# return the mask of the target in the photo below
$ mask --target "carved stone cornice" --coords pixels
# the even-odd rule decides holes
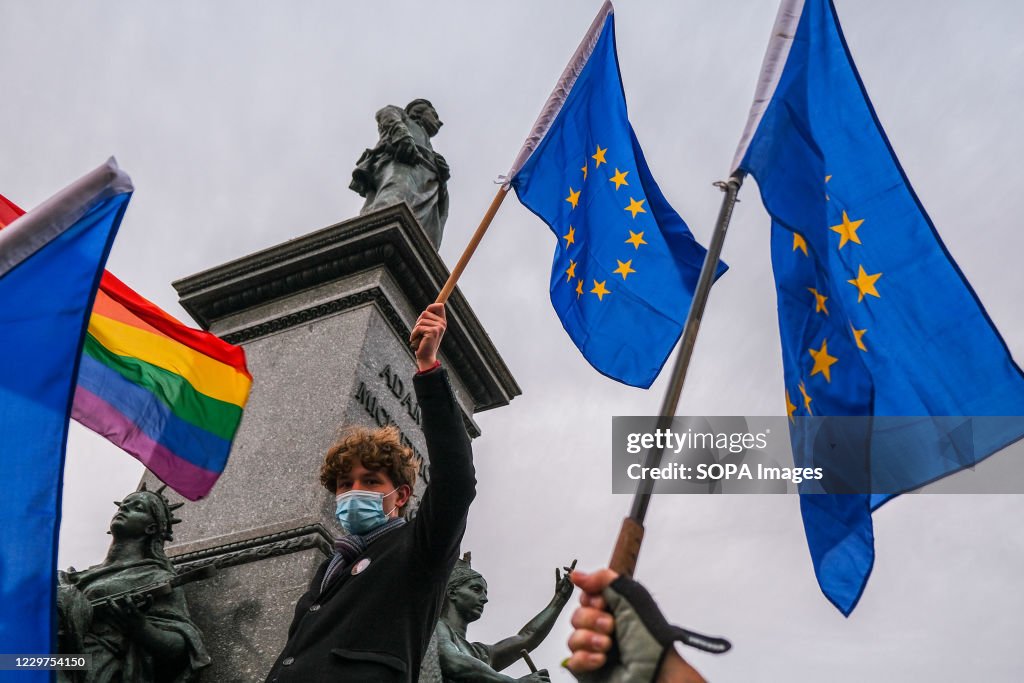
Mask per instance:
[[[319,549],[325,557],[330,557],[333,552],[333,542],[330,535],[322,525],[315,524],[242,541],[231,543],[170,557],[171,561],[179,571],[191,570],[209,566],[224,568],[310,549]]]
[[[328,302],[290,313],[286,315],[223,335],[223,339],[232,344],[239,344],[298,325],[305,324],[318,318],[338,313],[368,303],[376,304],[387,322],[397,334],[408,336],[410,331],[379,286]]]
[[[449,272],[404,203],[343,222],[174,282],[182,305],[205,329],[225,317],[376,268],[386,268],[414,310],[421,310],[434,300]],[[470,392],[475,412],[505,405],[522,392],[461,292],[457,288],[448,301],[449,326],[441,349]],[[231,331],[225,338],[235,344],[354,306],[373,302],[399,337],[407,338],[410,328],[384,291],[376,287],[242,329]]]
[[[242,344],[248,341],[298,325],[304,324],[321,317],[338,313],[370,302],[375,305],[385,320],[399,338],[405,339],[410,336],[411,330],[405,323],[381,288],[373,287],[341,298],[307,308],[224,335],[223,339],[232,344]],[[475,386],[486,380],[476,370],[476,366],[460,355],[458,347],[445,347],[445,352],[453,364],[464,368],[463,379],[471,386]],[[477,438],[481,433],[479,428],[469,415],[463,412],[463,421],[470,438]]]

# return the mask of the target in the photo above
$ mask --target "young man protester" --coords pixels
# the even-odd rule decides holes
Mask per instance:
[[[357,681],[414,682],[417,678],[422,657],[427,647],[445,597],[446,582],[456,560],[476,482],[469,439],[447,375],[436,357],[447,324],[443,304],[431,304],[418,318],[412,333],[418,370],[414,382],[429,459],[430,482],[414,519],[408,520],[401,514],[411,497],[417,465],[410,449],[401,445],[396,429],[351,430],[327,452],[321,472],[322,483],[337,496],[336,515],[348,534],[337,540],[335,555],[321,564],[306,593],[298,601],[286,644],[267,677],[268,683]]]

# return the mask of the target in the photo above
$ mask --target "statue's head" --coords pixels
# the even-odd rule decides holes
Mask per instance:
[[[347,428],[326,454],[320,470],[320,482],[332,495],[353,488],[353,475],[377,474],[380,484],[370,483],[368,488],[386,494],[383,502],[385,510],[398,509],[400,514],[405,515],[416,482],[419,460],[410,447],[403,444],[397,427],[390,425],[384,428],[374,429],[355,427]]]
[[[166,559],[163,550],[164,543],[173,539],[173,525],[181,522],[173,514],[183,503],[171,504],[163,495],[166,485],[155,491],[149,491],[144,482],[138,491],[131,493],[121,501],[114,501],[118,509],[110,524],[110,533],[116,541],[122,540],[149,539],[147,546],[150,556],[159,559]]]
[[[446,593],[446,611],[455,610],[466,623],[479,619],[488,600],[487,595],[487,584],[482,575],[471,568],[471,554],[467,552],[456,563],[449,577]]]
[[[408,116],[419,123],[427,133],[429,137],[435,136],[443,124],[440,120],[435,108],[430,101],[421,98],[415,99],[405,106],[405,110]]]

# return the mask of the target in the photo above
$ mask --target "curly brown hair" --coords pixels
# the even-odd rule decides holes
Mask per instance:
[[[365,468],[375,471],[379,470],[388,475],[396,487],[406,485],[413,489],[415,485],[419,462],[412,449],[402,444],[399,430],[393,424],[383,428],[373,429],[362,427],[350,427],[344,430],[341,436],[326,453],[320,472],[320,480],[323,486],[333,494],[337,489],[337,481],[340,476],[346,475],[351,471],[354,461],[359,461]]]

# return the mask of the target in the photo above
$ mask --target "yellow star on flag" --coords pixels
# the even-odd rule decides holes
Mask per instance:
[[[810,408],[810,405],[812,401],[811,397],[807,394],[804,383],[802,381],[798,386],[803,398],[805,409],[809,415],[813,415],[813,414]]]
[[[570,186],[570,192],[569,197],[566,198],[566,201],[572,204],[574,210],[577,206],[579,200],[580,191],[576,191]]]
[[[865,329],[857,330],[851,322],[851,329],[855,339],[856,346],[862,351],[867,352],[868,350],[863,342],[863,337],[867,330],[865,327]]]
[[[826,381],[830,383],[830,369],[839,359],[828,354],[827,343],[827,339],[824,339],[820,350],[809,349],[810,354],[814,360],[814,366],[811,372],[811,376],[821,373],[824,374]]]
[[[794,232],[793,239],[793,251],[799,249],[803,252],[805,256],[808,256],[808,249],[807,244],[803,236],[798,233]]]
[[[787,415],[791,422],[795,422],[793,416],[797,408],[797,406],[791,402],[790,396],[788,391],[786,389],[785,394]]]
[[[581,170],[583,173],[583,179],[586,180],[587,178],[588,168],[588,164],[585,163]]]
[[[807,288],[807,290],[813,294],[816,300],[816,307],[815,312],[824,312],[827,316],[829,313],[825,304],[828,298],[828,297],[821,294],[814,288]]]
[[[613,271],[613,273],[622,275],[623,280],[625,280],[628,274],[636,272],[631,266],[632,260],[625,262],[620,261],[616,260],[618,264],[618,268]]]
[[[570,259],[570,264],[569,268],[565,271],[567,275],[567,284],[575,275],[575,270],[577,263]]]
[[[618,190],[623,184],[628,186],[628,182],[626,180],[626,176],[630,172],[623,172],[616,168],[615,173],[613,177],[608,180],[615,183],[615,189]]]
[[[858,302],[862,302],[865,295],[871,295],[880,298],[875,286],[876,281],[882,276],[882,273],[868,275],[861,264],[860,266],[857,278],[848,280],[849,283],[855,285],[858,289],[859,294],[858,298]]]
[[[634,219],[638,213],[646,213],[646,211],[643,207],[643,205],[646,200],[642,199],[638,201],[630,197],[630,205],[623,209],[631,212]]]
[[[591,158],[595,159],[595,168],[598,168],[602,163],[606,163],[605,154],[608,148],[601,148],[600,145],[597,145],[597,150],[595,154]]]
[[[606,280],[599,283],[594,279],[594,287],[590,291],[598,296],[599,301],[603,301],[603,296],[609,294],[610,290],[606,289],[605,286]]]
[[[579,279],[577,285],[576,289],[577,297],[578,298],[582,295],[583,291],[583,283],[582,279]]]
[[[826,185],[831,179],[833,175],[826,175],[825,177],[825,181]],[[827,201],[830,201],[830,197],[826,191],[825,196],[825,197]]]
[[[856,232],[864,221],[863,219],[851,222],[845,210],[842,214],[843,220],[839,225],[831,226],[830,229],[840,235],[840,243],[838,248],[841,249],[850,241],[861,245],[861,241]]]
[[[567,248],[575,242],[574,235],[574,227],[570,224],[568,233],[565,235],[563,235],[563,239],[567,241],[566,248]]]
[[[635,233],[630,230],[630,237],[624,242],[631,243],[637,250],[641,244],[647,244],[643,238],[644,232]]]

